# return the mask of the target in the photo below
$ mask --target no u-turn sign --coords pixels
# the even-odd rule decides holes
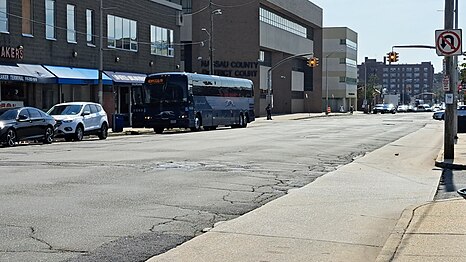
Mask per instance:
[[[442,56],[447,56],[462,55],[462,33],[461,29],[451,29],[449,30],[435,30],[436,47],[437,55]]]

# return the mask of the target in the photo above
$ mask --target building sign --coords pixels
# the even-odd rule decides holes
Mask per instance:
[[[24,105],[23,101],[0,101],[0,108],[8,108],[19,107],[23,107]]]
[[[128,75],[120,74],[113,74],[112,77],[114,81],[119,82],[139,82],[143,83],[145,80],[145,76]]]
[[[27,76],[13,75],[4,74],[0,74],[0,81],[11,81],[28,82],[36,83],[38,82],[38,78],[34,77]]]
[[[18,48],[6,46],[0,46],[0,58],[15,59],[23,59],[24,55],[24,49],[22,48]]]
[[[214,61],[214,73],[215,75],[232,77],[247,78],[257,77],[258,75],[259,62],[255,62],[233,61]],[[202,72],[203,74],[207,74],[210,72],[208,71],[209,65],[209,61],[203,60],[201,63],[201,67],[203,67]]]

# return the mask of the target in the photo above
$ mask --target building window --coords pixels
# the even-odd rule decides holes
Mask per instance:
[[[76,43],[76,39],[75,20],[75,6],[73,5],[68,4],[67,7],[67,41],[71,43]]]
[[[113,48],[132,51],[138,51],[137,36],[137,26],[136,21],[115,16],[111,15],[108,15],[108,47]]]
[[[7,0],[0,0],[0,32],[7,33],[8,33],[8,15],[7,4]]]
[[[265,9],[264,8],[260,8],[259,18],[261,22],[263,22],[273,26],[287,31],[302,37],[307,38],[308,36],[306,27],[304,27],[281,16]]]
[[[151,54],[166,56],[172,57],[174,56],[173,41],[173,30],[168,29],[155,26],[151,25]]]
[[[32,23],[33,17],[33,8],[32,10],[33,4],[33,0],[22,0],[22,31],[23,35],[33,35],[33,21]]]
[[[89,9],[87,9],[86,12],[86,29],[87,35],[86,33],[87,43],[89,45],[95,45],[94,28],[94,11]]]
[[[0,0],[0,32],[8,32],[8,15],[7,4],[7,0]]]
[[[347,45],[345,46],[351,49],[356,50],[357,50],[357,44],[354,42],[348,39],[340,39],[340,45]]]
[[[182,5],[183,13],[186,14],[191,14],[192,12],[192,0],[182,0]]]
[[[45,0],[45,4],[46,26],[46,38],[49,39],[55,39],[55,0]]]

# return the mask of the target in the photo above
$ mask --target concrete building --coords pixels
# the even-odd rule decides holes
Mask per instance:
[[[251,79],[255,85],[255,115],[265,115],[265,108],[268,102],[267,95],[270,91],[273,96],[273,113],[322,112],[322,67],[309,68],[306,63],[309,56],[303,56],[291,57],[302,54],[311,54],[317,57],[322,57],[322,9],[307,0],[263,0],[251,1],[241,4],[227,0],[218,0],[213,3],[208,0],[199,0],[195,1],[183,0],[182,5],[185,13],[182,20],[181,39],[183,43],[183,57],[182,66],[185,71],[203,73],[209,73],[209,61],[212,56],[214,70],[214,74],[219,75],[246,78]],[[271,70],[271,90],[268,90],[267,79],[267,71],[285,59],[291,59]]]
[[[350,29],[345,27],[331,27],[323,29],[323,55],[321,60],[323,69],[323,85],[324,85],[322,97],[324,109],[328,106],[332,112],[341,110],[348,111],[351,105],[356,111],[357,95],[357,33]]]
[[[35,1],[31,0],[0,0],[0,99],[1,105],[6,101],[12,104],[34,106],[46,110],[56,103],[68,101],[99,101],[98,82],[100,33],[102,33],[103,49],[103,106],[110,115],[115,111],[129,116],[131,100],[130,89],[132,85],[141,85],[147,73],[179,70],[181,49],[176,43],[180,42],[180,30],[179,19],[182,9],[181,4],[163,0],[103,0],[103,10],[100,9],[100,1],[90,0],[70,0],[66,1],[48,0]],[[102,11],[103,25],[100,29],[100,11]]]
[[[423,100],[427,103],[431,103],[437,99],[433,91],[434,80],[434,68],[431,62],[422,62],[419,64],[389,64],[384,56],[384,62],[379,62],[374,59],[370,59],[366,57],[365,62],[358,66],[358,77],[359,83],[363,83],[372,77],[376,79],[377,85],[380,85],[382,96],[386,94],[391,95],[399,95],[400,99],[400,103],[405,104],[414,103],[418,100]]]

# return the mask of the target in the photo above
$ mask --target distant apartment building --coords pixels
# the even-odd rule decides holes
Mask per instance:
[[[181,38],[182,42],[182,68],[187,72],[209,73],[209,64],[211,56],[213,61],[213,74],[234,77],[247,78],[253,81],[255,86],[255,114],[264,116],[270,93],[273,101],[273,113],[322,112],[322,66],[311,68],[307,66],[307,58],[311,56],[322,57],[322,9],[308,0],[261,0],[238,3],[230,0],[218,0],[214,3],[208,0],[182,0],[184,14],[182,18]],[[268,83],[268,74],[270,70],[271,78]],[[285,62],[281,63],[284,59],[290,59]]]
[[[350,29],[345,27],[331,27],[323,29],[323,55],[320,60],[323,68],[323,85],[322,98],[324,111],[326,106],[330,107],[332,112],[340,110],[348,111],[351,105],[356,110],[357,94],[357,33]]]
[[[362,85],[372,77],[376,80],[378,86],[380,86],[380,92],[382,96],[387,94],[392,95],[399,95],[400,99],[400,103],[408,104],[413,103],[417,100],[423,100],[428,103],[432,103],[437,99],[434,90],[434,68],[431,62],[423,62],[419,64],[389,64],[385,58],[383,62],[379,62],[374,59],[370,59],[366,57],[364,62],[360,65],[358,65],[358,80]]]

